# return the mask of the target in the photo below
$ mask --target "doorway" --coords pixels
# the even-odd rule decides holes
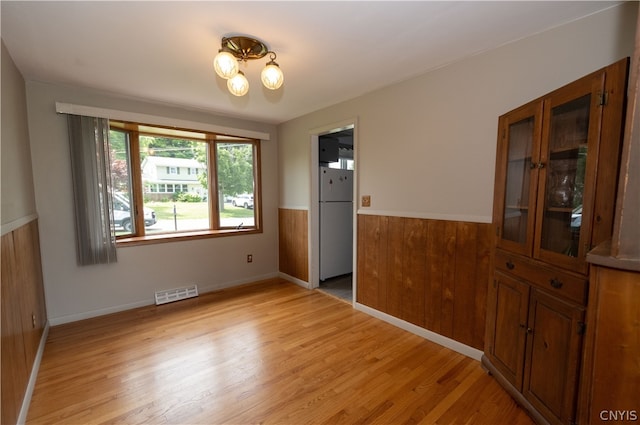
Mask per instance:
[[[310,254],[311,286],[340,299],[353,303],[355,283],[354,273],[355,267],[355,211],[354,207],[356,182],[355,141],[355,124],[353,121],[342,125],[312,133],[311,195],[310,234]]]

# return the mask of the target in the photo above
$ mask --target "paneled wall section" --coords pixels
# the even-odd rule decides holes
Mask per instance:
[[[358,277],[357,302],[445,336],[480,350],[484,349],[484,333],[487,289],[490,265],[491,224],[368,215],[358,215]]]
[[[484,337],[487,289],[490,265],[491,224],[368,215],[358,215],[358,254],[357,267],[358,273],[357,302],[455,340],[480,350],[484,349]],[[279,209],[279,271],[308,283],[308,216],[306,210]]]
[[[46,317],[37,220],[27,224],[2,236],[1,247],[1,328],[2,346],[1,351],[1,404],[0,423],[5,424],[16,423],[23,401],[42,334],[46,324]]]
[[[309,280],[308,259],[308,214],[307,210],[284,209],[280,208],[279,213],[279,271],[306,282]]]

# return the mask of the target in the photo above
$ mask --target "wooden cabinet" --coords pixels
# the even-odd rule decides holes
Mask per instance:
[[[536,289],[532,291],[529,306],[529,319],[527,325],[527,348],[524,374],[523,394],[530,403],[552,423],[574,423],[578,389],[577,383],[584,329],[584,311]]]
[[[521,391],[523,386],[526,334],[528,318],[529,292],[531,286],[498,271],[494,276],[493,286],[489,292],[489,306],[488,313],[491,317],[490,321],[491,325],[488,331],[489,335],[487,346],[487,355],[493,364],[514,387]]]
[[[485,363],[490,362],[491,370],[498,373],[510,384],[510,388],[526,399],[527,405],[533,407],[551,423],[572,423],[574,418],[577,394],[577,384],[584,327],[584,308],[536,286],[533,282],[523,280],[501,270],[496,270],[489,295],[487,343]]]
[[[588,290],[586,253],[594,246],[611,236],[622,130],[628,59],[623,59],[499,117],[494,207],[495,242],[492,254],[493,274],[489,290],[484,364],[512,394],[541,422],[570,424],[575,423],[585,312]]]
[[[592,247],[610,238],[611,234],[622,126],[622,119],[628,61],[625,59],[581,79],[500,117],[494,202],[494,222],[497,232],[496,247],[583,274],[587,273],[586,254]]]

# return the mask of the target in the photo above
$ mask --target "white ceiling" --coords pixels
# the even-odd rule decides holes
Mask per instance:
[[[546,2],[366,1],[287,1],[105,2],[83,1],[57,2],[1,1],[1,37],[25,79],[93,88],[120,95],[272,123],[279,123],[418,75],[461,59],[546,30],[613,6],[620,2]],[[212,60],[220,46],[220,37],[235,34],[250,35],[262,40],[277,53],[277,60],[285,75],[284,87],[272,93],[260,85],[259,73],[267,60],[249,61],[244,69],[251,86],[249,94],[242,98],[233,97],[213,71]]]

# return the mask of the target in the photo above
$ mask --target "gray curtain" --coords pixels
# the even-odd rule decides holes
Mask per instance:
[[[68,115],[69,140],[70,144],[73,187],[75,206],[77,259],[79,265],[85,265],[111,263],[117,261],[116,254],[115,235],[112,212],[110,162],[110,151],[108,139],[109,124],[107,119],[74,115]]]

